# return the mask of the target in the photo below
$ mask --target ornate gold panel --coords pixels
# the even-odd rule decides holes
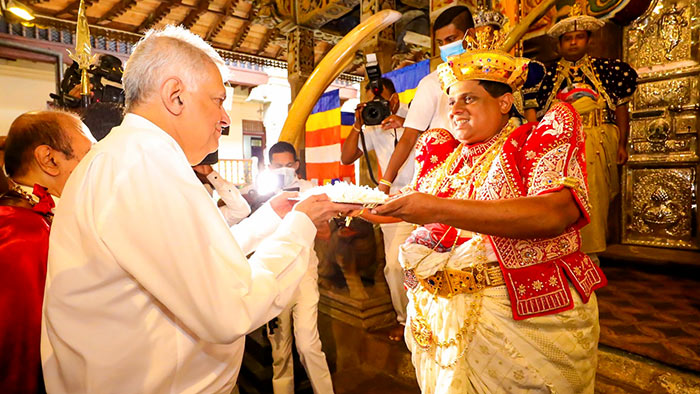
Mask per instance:
[[[658,161],[665,162],[694,160],[698,158],[697,149],[697,116],[695,111],[686,111],[675,116],[668,113],[662,117],[654,118],[644,118],[630,121],[630,127],[629,146],[630,162]]]
[[[673,168],[633,168],[627,167],[624,174],[623,223],[622,243],[673,248],[700,249],[697,230],[697,181],[698,165]]]
[[[638,88],[634,95],[632,111],[638,111],[654,109],[665,109],[669,106],[679,106],[695,104],[699,102],[698,81],[697,76],[689,76],[687,77],[650,82],[639,84]]]
[[[697,63],[697,43],[698,27],[694,17],[698,11],[697,1],[689,0],[670,1],[656,0],[642,17],[638,18],[627,30],[627,49],[626,58],[632,67],[636,69],[683,61],[692,61]]]

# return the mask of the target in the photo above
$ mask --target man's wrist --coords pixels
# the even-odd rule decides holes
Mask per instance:
[[[390,187],[392,186],[392,182],[382,178],[379,182],[380,185],[384,185],[388,187]]]

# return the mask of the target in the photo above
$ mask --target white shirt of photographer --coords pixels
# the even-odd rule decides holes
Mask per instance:
[[[404,128],[412,128],[421,131],[437,128],[442,128],[451,132],[452,128],[449,116],[450,109],[448,96],[443,92],[441,84],[438,77],[437,69],[423,78],[419,83],[414,97],[404,123]]]
[[[369,126],[365,125],[363,131],[366,147],[368,151],[374,150],[376,154],[380,168],[383,174],[387,166],[395,148],[395,141],[399,141],[403,134],[404,128],[390,129],[384,129],[379,126]],[[390,193],[393,194],[397,192],[402,188],[410,183],[412,179],[414,170],[414,150],[413,149],[404,164],[400,169],[391,186]],[[399,108],[396,114],[401,117],[405,117],[409,107],[402,103]],[[361,139],[358,139],[358,145],[359,149],[364,150]],[[375,177],[379,176],[376,170],[374,171]]]
[[[310,219],[301,212],[290,212],[282,221],[267,204],[230,230],[216,206],[195,175],[183,152],[174,139],[148,120],[133,114],[127,114],[122,124],[91,149],[69,178],[54,219],[50,240],[41,343],[42,363],[47,392],[55,393],[230,393],[237,378],[243,354],[245,335],[273,318],[287,306],[307,268],[316,230]],[[245,256],[255,249],[255,253],[248,261]]]

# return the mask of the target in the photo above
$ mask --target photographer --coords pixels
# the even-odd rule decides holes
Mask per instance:
[[[366,121],[363,116],[364,110],[368,103],[377,102],[369,84],[366,88],[369,101],[359,104],[356,110],[353,128],[342,146],[341,160],[342,164],[351,164],[363,155],[363,149],[375,151],[381,172],[385,171],[397,143],[402,137],[404,130],[401,125],[407,109],[405,105],[401,104],[392,81],[386,78],[380,78],[381,97],[388,102],[391,114],[382,121],[380,125],[372,126],[365,125]],[[406,311],[407,299],[403,284],[404,279],[403,270],[398,261],[398,248],[408,237],[413,229],[413,225],[403,222],[397,223],[381,224],[384,241],[386,265],[384,269],[385,277],[389,287],[393,306],[397,315],[398,324],[390,331],[390,340],[399,341],[403,338],[403,326],[406,320]],[[413,151],[411,151],[391,184],[384,179],[378,183],[387,187],[391,193],[395,193],[405,186],[409,184],[413,177],[414,163]],[[360,140],[362,132],[364,139],[364,144]]]

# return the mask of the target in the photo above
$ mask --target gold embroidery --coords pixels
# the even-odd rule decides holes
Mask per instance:
[[[539,291],[542,290],[543,286],[542,282],[538,280],[535,280],[532,284],[532,286],[535,291]]]

